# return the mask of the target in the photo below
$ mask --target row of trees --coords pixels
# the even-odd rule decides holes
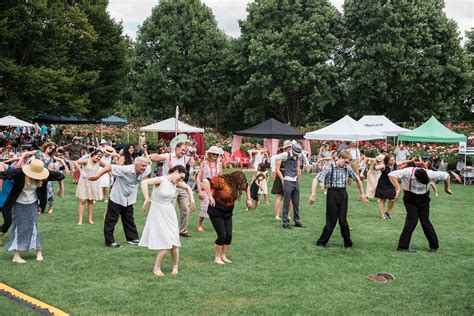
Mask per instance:
[[[140,28],[136,42],[132,43],[121,35],[121,26],[114,22],[106,12],[107,1],[52,1],[41,0],[22,2],[7,0],[0,5],[0,103],[24,115],[43,109],[95,116],[116,110],[126,116],[160,119],[172,116],[177,105],[195,124],[217,128],[222,131],[239,129],[272,117],[296,126],[311,124],[318,121],[338,119],[343,115],[385,114],[396,121],[423,120],[432,114],[445,120],[468,119],[473,100],[474,62],[474,34],[470,31],[465,47],[461,46],[456,24],[445,16],[443,0],[345,0],[343,15],[327,0],[258,0],[248,6],[248,17],[240,22],[241,36],[235,39],[227,36],[219,29],[211,10],[199,0],[161,0]]]

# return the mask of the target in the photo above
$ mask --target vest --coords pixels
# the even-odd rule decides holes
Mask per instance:
[[[285,176],[293,177],[297,177],[298,173],[297,166],[298,168],[298,156],[291,156],[289,152],[288,151],[288,156],[286,160],[283,163],[285,171]]]

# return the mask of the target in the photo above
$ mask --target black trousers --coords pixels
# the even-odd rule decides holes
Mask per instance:
[[[350,234],[349,225],[347,221],[348,201],[348,196],[347,192],[345,188],[329,188],[327,193],[326,216],[326,224],[320,237],[317,241],[317,245],[326,245],[330,238],[337,222],[339,219],[339,224],[342,236],[344,240],[344,246],[348,247],[352,246],[352,242],[350,238]]]
[[[2,213],[3,219],[4,220],[3,224],[0,228],[0,231],[3,233],[9,232],[8,231],[12,224],[12,215],[11,208],[2,208],[4,207],[0,208],[0,209]]]
[[[106,216],[104,223],[104,230],[105,244],[109,245],[115,242],[114,235],[114,228],[120,216],[121,219],[127,242],[128,241],[137,240],[139,238],[133,214],[133,204],[126,207],[116,203],[109,199]]]
[[[434,228],[429,219],[430,198],[428,193],[424,194],[415,194],[405,190],[403,199],[407,214],[406,216],[405,225],[401,234],[398,247],[400,249],[408,249],[411,240],[412,234],[416,227],[419,219],[424,233],[429,243],[429,247],[432,249],[439,249],[438,239]]]
[[[209,205],[208,210],[208,214],[211,222],[217,234],[217,238],[215,242],[218,246],[226,245],[230,245],[232,240],[232,216],[233,216],[232,212],[224,212]]]
[[[292,202],[293,208],[294,223],[298,223],[300,221],[299,210],[299,203],[300,193],[299,184],[296,180],[295,182],[285,180],[283,183],[283,193],[284,197],[283,208],[283,216],[282,220],[284,224],[289,224],[289,213],[290,201]]]

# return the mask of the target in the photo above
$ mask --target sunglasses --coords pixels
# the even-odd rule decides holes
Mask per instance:
[[[210,154],[213,156],[218,157],[220,155],[213,153]]]
[[[346,164],[350,164],[351,161],[346,159],[344,159],[344,161]]]

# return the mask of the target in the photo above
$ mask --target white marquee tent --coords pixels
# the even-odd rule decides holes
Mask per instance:
[[[140,128],[140,131],[147,132],[159,132],[168,133],[175,132],[176,126],[176,119],[173,117],[168,119]],[[177,133],[204,133],[204,129],[191,126],[180,121],[178,121],[177,128]]]
[[[305,139],[314,140],[323,140],[356,141],[367,140],[380,139],[384,139],[385,135],[379,132],[366,127],[354,120],[349,116],[347,115],[342,118],[334,123],[324,128],[311,132],[305,134]]]
[[[34,125],[24,121],[16,118],[16,117],[9,115],[2,118],[0,118],[0,126],[22,127],[33,127]]]
[[[409,131],[409,130],[401,127],[392,122],[388,118],[383,115],[366,115],[361,118],[358,122],[373,131],[380,132],[386,136],[397,136],[401,133]]]

